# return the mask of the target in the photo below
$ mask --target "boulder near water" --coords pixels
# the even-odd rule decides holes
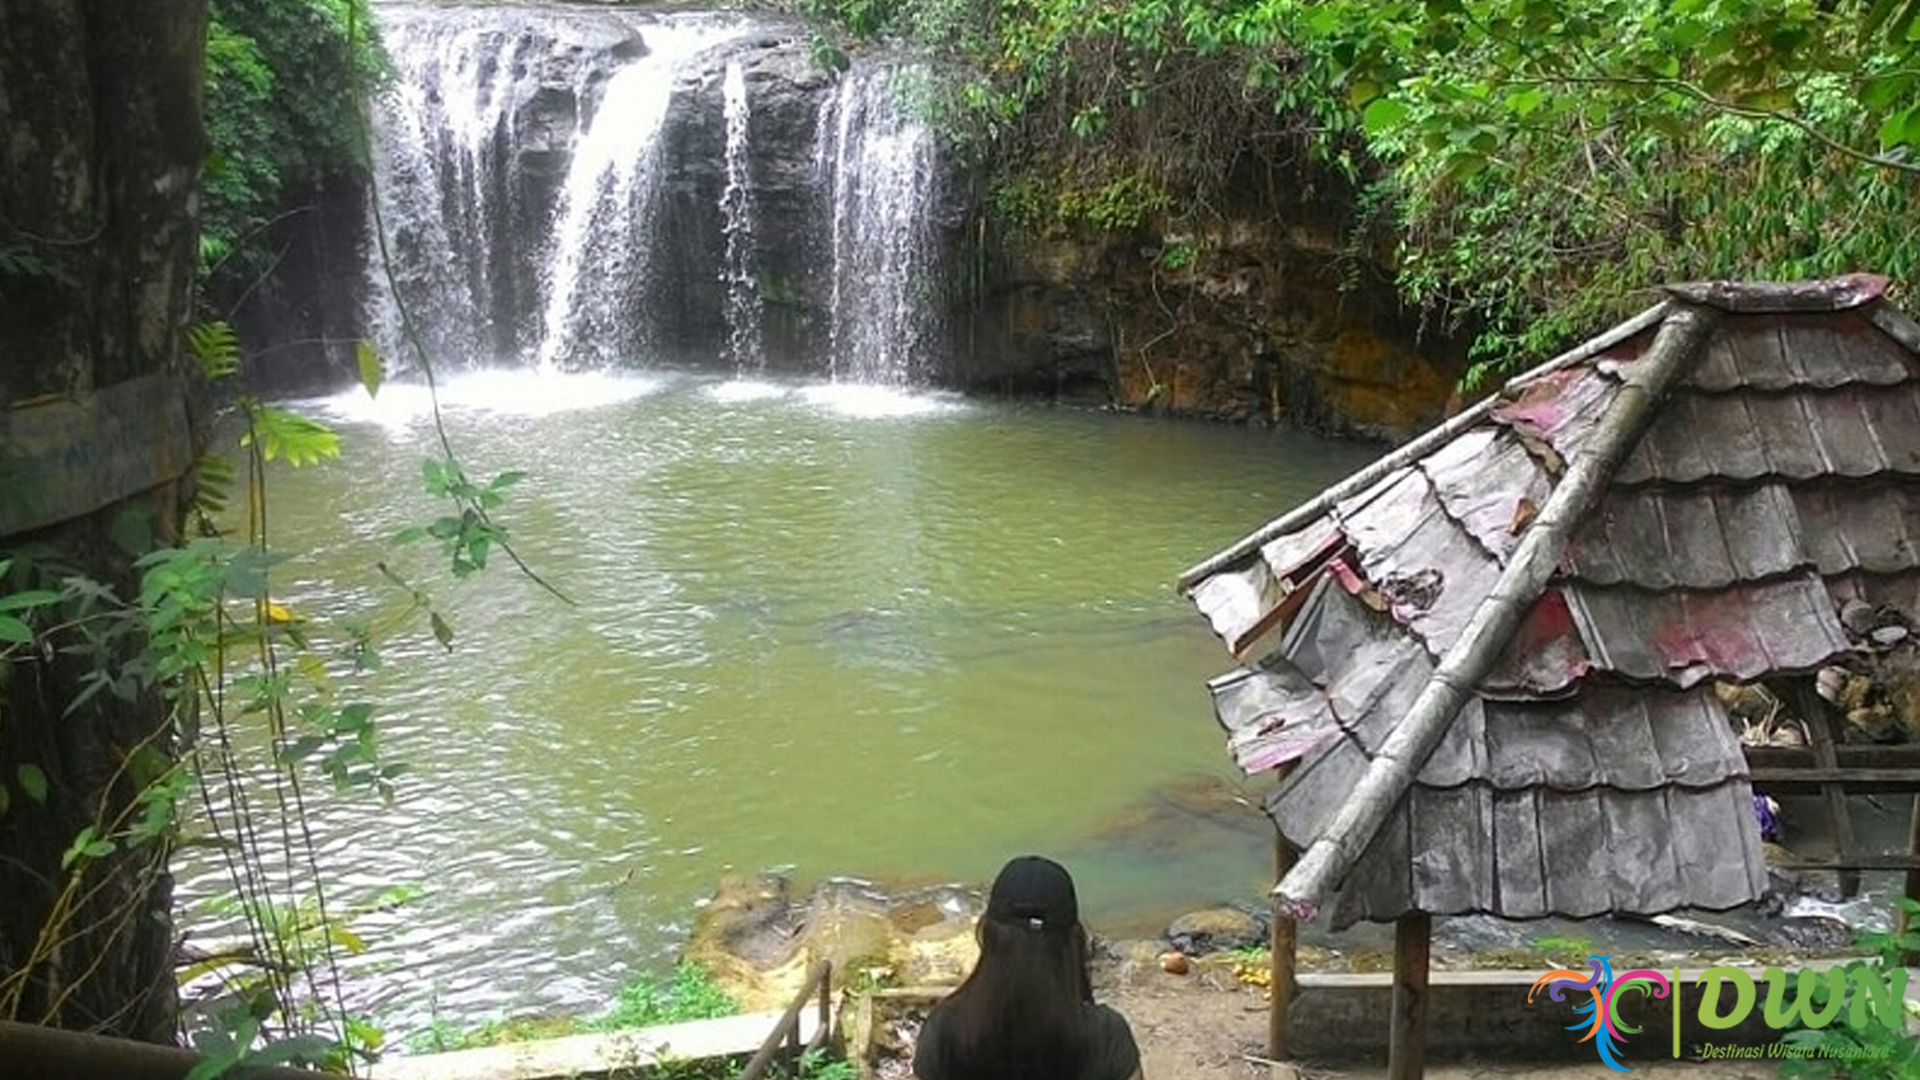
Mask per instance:
[[[977,956],[973,925],[984,904],[978,893],[959,886],[941,886],[890,893],[862,879],[834,878],[822,882],[807,896],[795,899],[790,880],[778,875],[726,878],[701,910],[683,957],[702,967],[747,1010],[782,1008],[792,1000],[813,966],[823,960],[833,964],[837,984],[953,985],[965,977]]]

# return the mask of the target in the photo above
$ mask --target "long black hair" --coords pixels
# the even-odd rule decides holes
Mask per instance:
[[[942,1080],[1070,1080],[1081,1072],[1093,1050],[1089,939],[1075,912],[1069,921],[1003,917],[991,908],[978,924],[979,959],[968,978],[934,1010],[945,1034],[937,1062],[927,1062]]]

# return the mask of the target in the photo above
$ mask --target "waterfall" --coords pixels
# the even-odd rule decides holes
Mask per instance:
[[[750,106],[743,68],[737,61],[727,63],[723,84],[723,104],[726,132],[725,165],[726,182],[721,199],[725,249],[722,277],[726,287],[727,352],[737,376],[760,372],[764,367],[761,339],[761,307],[754,267],[753,225],[754,205],[750,167],[749,126]]]
[[[538,361],[541,369],[612,366],[644,356],[650,343],[644,308],[660,170],[659,136],[672,102],[677,68],[690,56],[736,30],[705,24],[678,26],[663,23],[648,34],[649,55],[620,69],[608,82],[603,103],[574,150],[562,195]]]
[[[832,259],[830,373],[837,380],[899,386],[924,381],[935,329],[937,254],[933,224],[938,162],[933,134],[896,96],[892,68],[859,66],[845,75],[831,104],[822,111],[816,163],[830,190]]]
[[[939,330],[939,173],[934,137],[895,94],[898,68],[863,61],[835,82],[815,68],[794,25],[716,14],[659,12],[623,7],[387,1],[374,9],[396,76],[376,107],[374,167],[395,282],[422,341],[447,366],[529,365],[545,370],[697,363],[748,376],[771,370],[826,373],[839,382],[908,387],[928,381]],[[367,318],[391,370],[407,366],[387,270],[377,255],[370,261]]]
[[[383,22],[383,37],[396,69],[393,87],[376,102],[374,171],[390,235],[395,283],[408,299],[417,332],[463,358],[489,356],[503,345],[496,318],[508,309],[508,274],[495,257],[508,243],[505,227],[515,179],[496,145],[515,98],[515,80],[529,39],[510,26],[477,24],[460,18],[418,18],[403,10]],[[369,328],[385,355],[405,366],[411,361],[384,268],[377,257],[369,261]]]

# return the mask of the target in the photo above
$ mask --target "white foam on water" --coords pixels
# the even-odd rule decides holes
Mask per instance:
[[[914,391],[888,386],[854,383],[832,383],[807,387],[800,391],[801,398],[809,404],[824,408],[839,415],[863,419],[908,417],[957,412],[967,408],[960,395],[947,392]]]
[[[1818,917],[1834,919],[1858,930],[1883,932],[1890,928],[1888,914],[1891,905],[1883,898],[1863,895],[1841,902],[1828,902],[1812,896],[1800,895],[1788,901],[1781,914],[1786,917]]]
[[[707,396],[714,401],[727,404],[760,401],[786,397],[790,392],[789,388],[761,380],[738,379],[711,385],[706,389]]]
[[[574,373],[502,368],[465,371],[440,381],[438,395],[441,409],[505,415],[539,417],[618,404],[658,392],[672,381],[671,377],[652,374],[595,371]],[[376,425],[394,432],[431,419],[432,397],[423,383],[397,382],[382,385],[377,395],[370,397],[358,387],[312,402],[318,409],[336,420]]]

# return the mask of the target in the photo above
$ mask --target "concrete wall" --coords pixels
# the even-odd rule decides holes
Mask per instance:
[[[1559,1003],[1540,993],[1530,1005],[1527,992],[1539,973],[1500,971],[1434,972],[1428,1003],[1428,1058],[1434,1061],[1487,1060],[1595,1060],[1595,1044],[1583,1041],[1584,1031],[1567,1029],[1587,1019],[1574,1011],[1574,995]],[[1385,1060],[1390,1023],[1391,979],[1385,974],[1303,974],[1290,1017],[1294,1058],[1305,1061]],[[1697,1022],[1701,995],[1696,983],[1701,969],[1680,969],[1681,1058],[1694,1057],[1702,1043],[1765,1046],[1779,1042],[1783,1033],[1766,1025],[1758,1001],[1744,1023],[1732,1029],[1712,1030]],[[1618,1058],[1627,1066],[1673,1059],[1674,1002],[1636,994],[1623,997],[1619,1020],[1641,1030],[1624,1036]],[[1920,1002],[1920,971],[1909,976],[1908,1000]],[[1759,1002],[1765,1002],[1765,985],[1761,985]]]

